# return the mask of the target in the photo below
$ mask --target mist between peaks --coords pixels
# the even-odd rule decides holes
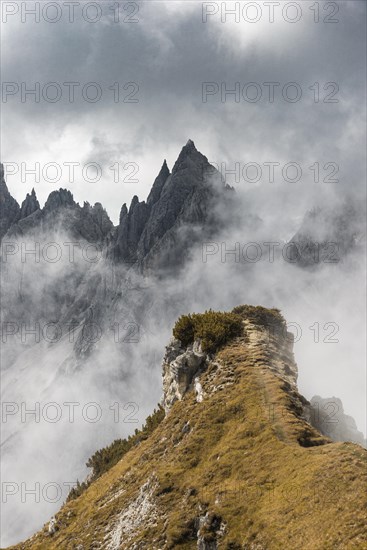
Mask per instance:
[[[261,260],[266,262],[273,263],[277,260],[283,260],[288,263],[297,263],[305,253],[309,254],[314,263],[336,263],[340,262],[339,249],[339,243],[333,241],[329,242],[308,241],[304,244],[293,241],[281,243],[277,241],[223,242],[210,241],[201,243],[201,259],[204,264],[214,259],[223,263],[256,263]],[[37,241],[33,242],[3,241],[1,245],[1,259],[4,264],[9,263],[13,265],[16,260],[21,264],[29,263],[34,264],[48,263],[53,264],[60,262],[75,264],[82,262],[93,264],[112,259],[113,252],[102,244],[83,241],[76,241],[59,243],[54,241],[43,243]],[[134,263],[127,258],[118,263],[130,265]]]

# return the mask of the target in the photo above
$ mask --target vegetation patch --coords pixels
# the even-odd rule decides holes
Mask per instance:
[[[248,319],[253,323],[265,327],[273,327],[277,329],[286,331],[286,322],[279,309],[274,308],[272,309],[268,309],[261,306],[244,305],[240,305],[235,307],[232,311],[232,313],[240,316],[244,319]]]
[[[218,312],[211,309],[202,314],[183,315],[179,318],[174,327],[173,332],[174,337],[181,341],[182,345],[186,346],[192,343],[197,339],[201,339],[202,349],[208,353],[214,353],[220,348],[224,346],[230,339],[243,334],[243,328],[242,317],[234,312]]]
[[[125,439],[118,439],[114,441],[108,446],[97,451],[87,461],[86,466],[93,470],[87,481],[81,483],[77,481],[77,486],[72,488],[67,498],[67,501],[74,499],[81,495],[89,486],[94,481],[100,477],[109,470],[131,449],[136,446],[142,441],[146,440],[149,436],[162,421],[165,416],[164,408],[159,404],[157,409],[153,411],[152,415],[148,416],[145,423],[140,430],[136,429],[134,434]]]

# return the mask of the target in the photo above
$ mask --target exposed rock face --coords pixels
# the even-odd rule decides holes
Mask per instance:
[[[150,207],[156,203],[159,199],[161,195],[162,190],[165,183],[170,174],[170,171],[165,160],[158,175],[154,182],[151,190],[148,196],[147,201],[147,205]]]
[[[121,210],[120,223],[116,233],[115,255],[121,262],[127,258],[130,263],[136,262],[140,269],[146,271],[174,268],[182,264],[190,249],[197,240],[199,234],[203,239],[203,231],[212,234],[215,228],[214,201],[228,201],[231,195],[229,188],[222,183],[220,174],[196,148],[190,139],[182,150],[170,174],[165,161],[148,197],[147,202],[139,202],[135,196],[128,211],[125,204]]]
[[[149,215],[149,208],[145,201],[139,202],[138,197],[134,196],[128,211],[125,203],[123,206],[120,213],[120,223],[116,235],[115,253],[114,255],[115,259],[123,261],[132,264],[136,261],[137,257],[136,253],[138,244],[143,230]]]
[[[193,384],[200,384],[199,379],[195,377],[201,369],[204,369],[207,362],[207,355],[201,351],[200,340],[184,349],[182,348],[179,340],[173,338],[166,348],[166,352],[163,362],[163,389],[164,395],[162,403],[167,413],[175,401],[180,400]]]
[[[126,509],[123,509],[119,517],[115,520],[110,533],[106,538],[106,543],[105,548],[108,550],[119,550],[121,541],[122,534],[125,543],[129,543],[133,537],[136,531],[143,527],[146,528],[150,525],[155,523],[157,516],[157,510],[154,501],[154,492],[157,490],[158,484],[153,474],[140,489],[137,496]],[[133,543],[130,543],[131,550],[139,550],[139,547]]]
[[[90,225],[89,226],[89,231],[85,230],[83,234],[87,235],[87,240],[92,241],[95,237],[98,240],[102,240],[107,237],[113,228],[113,225],[106,211],[100,203],[95,203],[93,207],[86,201],[83,206],[82,212],[82,219],[86,219],[86,226]]]
[[[20,209],[19,205],[15,199],[11,195],[8,190],[4,177],[4,168],[3,164],[0,164],[0,241],[11,226],[13,224],[19,219],[20,213]]]
[[[212,513],[207,512],[204,516],[201,516],[198,520],[198,530],[197,535],[198,539],[197,542],[197,546],[198,550],[218,550],[218,539],[223,535],[225,528],[225,524],[222,522],[220,517]]]
[[[262,354],[265,351],[269,359],[268,368],[275,374],[286,382],[291,390],[298,391],[297,386],[298,371],[297,364],[295,363],[293,350],[294,340],[292,333],[273,327],[262,327],[248,320],[245,320],[245,328],[248,339],[248,345],[254,352],[256,356],[258,352]]]
[[[48,531],[51,536],[55,534],[57,530],[57,522],[55,517],[52,517],[49,523],[48,527]]]
[[[62,207],[72,207],[76,204],[74,201],[72,193],[69,190],[60,188],[58,191],[51,192],[45,204],[44,209],[44,214],[49,212],[54,211]]]
[[[103,243],[113,229],[113,225],[102,205],[98,202],[93,206],[85,202],[82,208],[74,200],[72,193],[64,188],[50,194],[42,211],[40,208],[34,190],[26,198],[22,205],[21,212],[16,222],[11,225],[6,234],[6,240],[10,241],[20,237],[40,239],[40,234],[54,235],[59,232],[70,235],[74,239],[95,243]]]
[[[163,361],[163,398],[162,403],[167,413],[176,400],[181,400],[187,391],[194,388],[197,402],[203,402],[204,396],[200,376],[206,369],[210,362],[210,357],[202,351],[200,340],[196,340],[193,344],[183,348],[179,340],[172,338],[168,346]],[[298,370],[294,359],[293,348],[293,334],[258,325],[248,320],[244,320],[244,327],[246,338],[246,344],[254,357],[268,357],[267,368],[286,383],[288,392],[296,395],[295,399],[299,400],[297,385]],[[302,411],[302,403],[298,402],[298,407]]]
[[[344,413],[343,405],[340,399],[335,397],[327,398],[323,398],[319,396],[314,396],[311,400],[309,406],[306,406],[305,409],[309,422],[324,435],[331,438],[334,441],[350,441],[366,447],[366,440],[362,432],[358,431],[355,420],[350,416]]]
[[[27,194],[25,199],[22,204],[20,214],[20,219],[26,218],[38,210],[40,210],[40,205],[37,199],[36,194],[34,189],[33,188],[31,194]]]
[[[184,222],[202,223],[206,220],[208,201],[212,193],[205,179],[205,172],[210,166],[206,158],[196,150],[193,142],[189,140],[181,152],[173,168],[172,173],[167,179],[161,190],[158,200],[153,204],[151,213],[144,229],[138,249],[138,257],[142,260],[150,253],[165,235],[165,245],[168,246],[167,233]]]

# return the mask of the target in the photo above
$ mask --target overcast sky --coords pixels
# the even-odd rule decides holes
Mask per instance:
[[[49,192],[61,186],[69,188],[77,201],[102,202],[116,224],[122,202],[129,202],[134,194],[145,199],[164,159],[172,166],[183,144],[190,138],[210,160],[231,169],[237,163],[257,162],[262,168],[260,183],[269,183],[269,169],[263,162],[279,162],[274,175],[281,192],[297,205],[300,193],[314,198],[325,191],[340,194],[356,190],[364,180],[365,76],[365,1],[317,2],[319,14],[315,10],[315,2],[275,2],[273,20],[271,24],[271,8],[262,2],[239,3],[238,21],[223,10],[235,7],[235,3],[165,2],[155,1],[120,3],[119,15],[110,9],[113,3],[76,3],[73,14],[61,1],[57,12],[53,2],[40,15],[40,23],[23,9],[34,9],[34,2],[20,3],[4,2],[2,8],[3,31],[2,40],[3,119],[1,157],[7,166],[9,188],[19,202],[34,185],[42,204]],[[296,185],[283,180],[281,168],[289,162],[296,162],[302,167],[302,178]],[[321,180],[333,171],[337,163],[339,183],[325,183]],[[35,88],[37,81],[40,87],[39,103],[32,94],[22,98],[22,90]],[[229,90],[240,86],[240,97],[221,94],[221,82]],[[40,162],[40,182],[24,170],[31,167]],[[315,186],[313,164],[320,162],[321,183]],[[101,168],[100,180],[93,183],[96,171],[86,163],[97,163]],[[210,94],[203,103],[203,82],[210,82]],[[55,168],[44,168],[47,163],[58,163],[60,180],[51,182],[57,176]],[[269,102],[270,86],[266,82],[275,82],[273,103]],[[66,163],[76,162],[73,182]],[[71,86],[64,82],[74,82],[75,102],[70,102]],[[241,174],[240,188],[253,187]],[[283,98],[286,93],[291,100],[300,92],[303,96],[295,102]],[[99,101],[92,101],[98,91],[103,93]],[[117,86],[119,82],[120,99],[115,103]],[[296,86],[284,87],[288,82],[296,82]],[[248,179],[257,177],[250,169]],[[60,101],[51,102],[58,92]],[[92,81],[98,86],[84,87]]]

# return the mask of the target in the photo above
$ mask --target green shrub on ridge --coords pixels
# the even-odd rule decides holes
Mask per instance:
[[[211,353],[215,352],[232,338],[239,336],[243,333],[243,325],[241,316],[234,313],[212,311],[211,309],[202,314],[183,315],[179,318],[174,327],[173,332],[174,337],[181,341],[182,345],[186,346],[197,339],[201,340],[203,352]]]
[[[92,469],[91,475],[89,476],[88,480],[81,483],[77,480],[77,485],[71,489],[67,497],[67,501],[73,500],[82,494],[88,488],[90,484],[113,467],[128,451],[149,437],[166,416],[162,406],[158,403],[158,408],[154,410],[152,414],[147,417],[144,425],[140,429],[136,429],[134,434],[129,436],[125,439],[118,439],[114,441],[108,446],[96,451],[86,464],[87,467]]]
[[[286,322],[281,313],[280,310],[275,308],[269,309],[262,306],[240,305],[233,308],[232,313],[239,315],[244,319],[248,319],[255,324],[260,325],[266,327],[275,327],[282,330],[286,329]]]

